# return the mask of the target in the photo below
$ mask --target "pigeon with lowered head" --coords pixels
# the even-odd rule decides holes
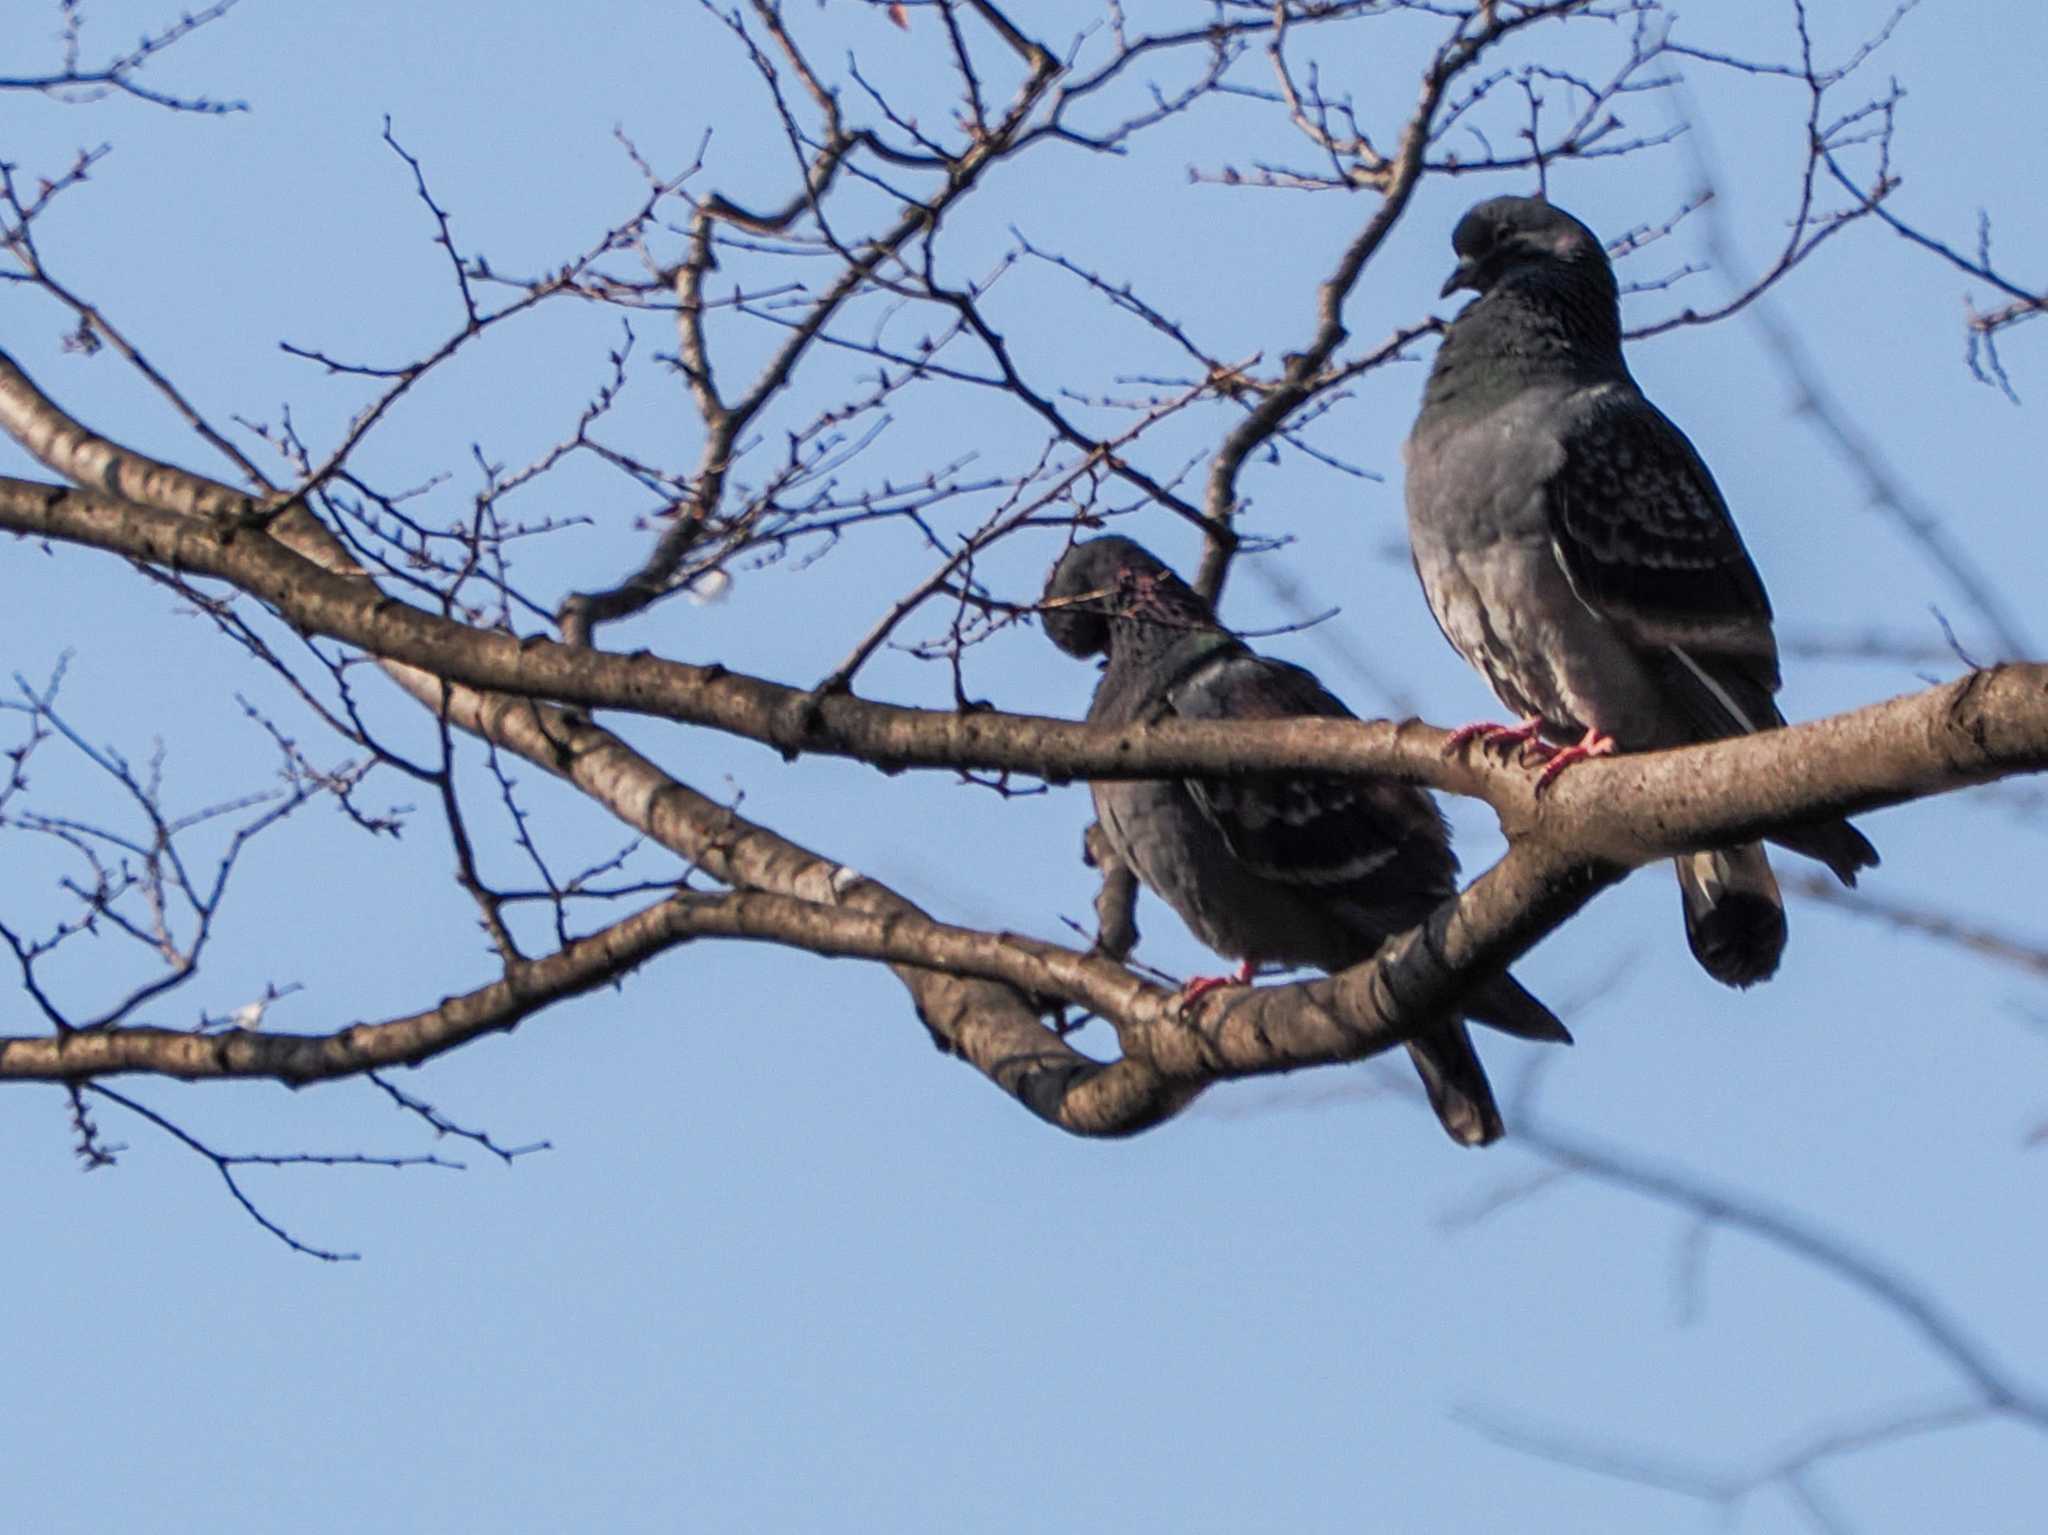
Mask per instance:
[[[1443,818],[1423,789],[1378,779],[1261,776],[1232,779],[1109,780],[1091,784],[1098,819],[1112,852],[1212,949],[1243,961],[1240,981],[1265,961],[1339,971],[1369,958],[1387,938],[1416,925],[1456,890],[1456,867]],[[1088,720],[1125,725],[1161,719],[1267,719],[1300,716],[1353,717],[1311,673],[1258,655],[1218,623],[1207,602],[1139,544],[1111,535],[1073,545],[1049,575],[1041,621],[1056,644],[1074,656],[1106,656]],[[1463,1022],[1454,1018],[1411,1041],[1408,1048],[1444,1129],[1463,1145],[1484,1145],[1502,1134],[1501,1117]],[[1535,998],[1505,973],[1485,984],[1463,1004],[1470,1017],[1525,1038],[1569,1042],[1565,1027]]]
[[[1578,219],[1538,198],[1496,197],[1470,209],[1451,237],[1458,261],[1442,295],[1469,288],[1478,295],[1446,328],[1405,453],[1407,505],[1414,562],[1439,627],[1522,723],[1468,727],[1453,737],[1453,749],[1475,735],[1547,759],[1539,789],[1570,763],[1611,752],[1669,748],[1782,726],[1773,697],[1781,683],[1769,600],[1709,470],[1687,438],[1641,394],[1622,357],[1617,284],[1601,242]],[[1746,987],[1774,973],[1787,937],[1782,899],[1761,845],[1749,844],[1686,855],[1676,860],[1689,944],[1704,969],[1722,983]],[[1879,860],[1873,846],[1844,819],[1788,826],[1771,839],[1825,863],[1846,885]]]

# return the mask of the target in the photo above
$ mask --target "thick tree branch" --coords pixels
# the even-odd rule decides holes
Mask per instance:
[[[603,652],[469,627],[385,597],[367,578],[328,572],[259,529],[202,524],[91,492],[0,477],[0,528],[84,544],[177,571],[223,579],[265,602],[296,627],[468,686],[709,726],[783,751],[853,757],[884,768],[937,767],[1022,772],[1055,779],[1294,770],[1389,775],[1488,800],[1511,836],[1540,836],[1593,858],[1630,866],[1691,848],[1745,839],[1788,822],[1882,806],[2048,767],[2048,665],[2006,665],[1819,722],[1676,751],[1628,756],[1577,767],[1539,802],[1527,774],[1471,753],[1456,762],[1442,758],[1445,734],[1424,724],[1306,719],[1265,722],[1178,722],[1115,729],[1025,715],[916,709],[841,695],[828,697],[709,666]]]
[[[630,823],[725,881],[788,894],[811,910],[776,909],[826,950],[972,966],[1097,1007],[1118,1027],[1126,1059],[1106,1066],[1082,1056],[1040,1023],[1014,988],[914,964],[896,965],[933,1034],[1041,1116],[1076,1133],[1122,1135],[1174,1114],[1210,1080],[1364,1056],[1399,1042],[1564,919],[1621,869],[1601,869],[1535,844],[1519,849],[1428,926],[1345,976],[1299,986],[1227,993],[1187,1020],[1159,993],[1107,962],[1027,941],[942,928],[893,893],[768,832],[678,783],[580,716],[521,698],[446,686],[443,673],[396,665],[393,678],[457,725],[564,776]],[[243,505],[229,489],[125,452],[77,426],[16,374],[17,389],[0,400],[35,416],[46,461],[192,509],[183,515],[59,487],[0,481],[0,507],[82,505],[190,551],[236,550],[300,590],[317,587],[347,611],[402,610],[359,574],[336,575],[323,564],[348,560],[320,523],[295,507],[265,529],[216,518]],[[590,988],[676,940],[681,915],[644,914],[552,957],[511,967],[506,978],[430,1013],[330,1036],[325,1046],[304,1036],[222,1035],[264,1052],[272,1070],[304,1081],[328,1049],[360,1070],[445,1049],[481,1032],[510,1027],[544,1002]],[[157,1051],[161,1069],[190,1074],[206,1057],[207,1038],[166,1031],[100,1031],[70,1038],[137,1040],[87,1049]],[[839,905],[884,914],[910,952],[889,951],[870,929],[857,939],[818,908]],[[51,1040],[22,1040],[15,1070],[48,1073]],[[415,615],[477,640],[519,642],[420,613]],[[62,1060],[62,1076],[88,1071],[77,1056]],[[286,538],[312,552],[320,563],[284,548]],[[1068,732],[1090,728],[1039,721]]]
[[[450,685],[431,673],[387,661],[385,672],[421,704],[461,728],[572,784],[624,822],[719,880],[873,911],[921,914],[913,904],[873,880],[835,891],[840,865],[759,826],[681,783],[584,716],[525,699]],[[1041,1117],[1080,1133],[1129,1133],[1172,1116],[1194,1095],[1133,1062],[1106,1067],[1080,1054],[1041,1022],[1032,1004],[1008,986],[911,966],[893,967],[934,1038]],[[0,425],[56,472],[98,483],[162,512],[246,522],[256,507],[232,488],[147,458],[93,433],[50,401],[0,353]],[[360,569],[332,533],[301,506],[292,505],[269,522],[269,534],[323,568],[360,576]]]
[[[546,1006],[607,984],[670,948],[698,937],[749,939],[800,947],[817,954],[936,966],[1031,987],[1055,987],[1100,1008],[1150,1020],[1171,999],[1112,963],[1012,935],[998,936],[936,923],[911,911],[863,912],[758,890],[716,895],[680,893],[541,959],[510,961],[501,978],[414,1015],[312,1035],[234,1029],[213,1035],[143,1026],[70,1030],[52,1035],[0,1038],[0,1079],[68,1081],[138,1071],[189,1079],[259,1077],[300,1085],[397,1065],[416,1065],[487,1033],[508,1031]],[[860,879],[843,871],[848,889]]]
[[[1046,1044],[984,1070],[1042,1116],[1076,1133],[1113,1136],[1147,1128],[1215,1081],[1358,1060],[1400,1044],[1573,913],[1623,871],[1587,867],[1530,845],[1517,849],[1465,893],[1368,962],[1334,977],[1288,986],[1230,989],[1199,1009],[1184,1009],[1175,994],[1140,981],[1112,961],[1013,934],[984,933],[932,921],[893,897],[878,912],[837,906],[871,885],[850,869],[834,871],[825,901],[749,890],[722,895],[678,894],[541,959],[508,961],[501,978],[420,1013],[313,1036],[238,1029],[212,1035],[140,1025],[0,1038],[0,1080],[76,1081],[139,1071],[187,1080],[265,1078],[298,1085],[420,1063],[492,1032],[505,1032],[549,1005],[610,983],[667,948],[700,936],[746,939],[995,981],[1084,1003],[1115,1025],[1126,1057],[1112,1066],[1086,1060],[1041,1028]],[[959,1019],[963,1040],[988,1026],[984,1019]]]
[[[0,481],[0,522],[234,580],[304,627],[354,641],[398,663],[393,674],[459,725],[549,767],[718,878],[795,897],[789,907],[754,906],[755,936],[895,962],[935,1035],[1047,1120],[1083,1134],[1125,1134],[1171,1115],[1210,1080],[1361,1057],[1395,1044],[1557,925],[1632,863],[1759,824],[1966,782],[2043,761],[2048,735],[2039,669],[2013,667],[1796,732],[1583,768],[1539,806],[1524,775],[1486,762],[1444,761],[1441,734],[1418,724],[1322,724],[1111,732],[1060,721],[900,709],[853,699],[811,700],[836,749],[901,763],[913,748],[928,761],[1100,774],[1283,767],[1403,773],[1492,799],[1518,841],[1511,855],[1422,929],[1346,975],[1295,986],[1226,992],[1186,1019],[1116,966],[1052,946],[935,925],[898,897],[749,823],[676,782],[577,715],[506,693],[555,691],[571,700],[670,712],[774,742],[779,720],[808,695],[705,668],[577,650],[466,627],[386,599],[364,576],[321,568],[341,554],[318,523],[296,508],[264,528],[220,515],[247,503],[226,490],[76,435],[46,456],[193,510],[182,515],[62,487]],[[548,998],[591,986],[677,937],[675,913],[616,935],[623,949],[590,940],[435,1012],[374,1027],[380,1059],[399,1059],[515,1022]],[[1117,1027],[1125,1059],[1108,1067],[1078,1054],[1040,1023],[1018,988],[1094,1006]],[[165,1066],[190,1071],[212,1041],[168,1033],[87,1049],[158,1051]],[[324,1047],[291,1036],[253,1047],[300,1073],[321,1049],[362,1050],[361,1036],[345,1031]],[[80,1073],[80,1059],[46,1060],[15,1053],[17,1071]],[[837,907],[884,914],[871,927]],[[449,676],[498,691],[444,688]],[[50,1052],[48,1039],[11,1048]]]
[[[760,218],[716,197],[700,205],[682,268],[653,285],[681,306],[681,361],[707,434],[696,476],[643,475],[681,513],[647,563],[617,587],[568,600],[564,644],[453,619],[470,566],[430,562],[423,578],[389,566],[393,592],[427,592],[424,608],[392,596],[305,503],[246,494],[125,451],[66,417],[0,356],[0,423],[60,476],[88,489],[0,480],[0,528],[99,548],[177,576],[227,582],[301,631],[360,649],[442,722],[542,766],[733,892],[681,895],[536,961],[511,957],[500,980],[423,1013],[317,1036],[106,1029],[0,1043],[0,1075],[79,1077],[118,1070],[313,1079],[434,1054],[610,979],[662,949],[702,936],[751,939],[892,964],[937,1040],[1054,1124],[1087,1134],[1128,1133],[1173,1114],[1209,1081],[1367,1056],[1407,1038],[1637,865],[1687,847],[1738,840],[1798,820],[1895,802],[2048,765],[2048,671],[2016,665],[1832,720],[1739,742],[1584,766],[1539,803],[1527,774],[1479,755],[1445,760],[1442,733],[1419,723],[1307,721],[1116,730],[997,712],[914,709],[586,644],[591,626],[670,590],[700,529],[685,524],[717,510],[746,432],[760,431],[816,347],[843,346],[836,324],[867,293],[952,305],[1001,364],[1001,381],[946,372],[877,341],[865,351],[908,376],[997,383],[1028,406],[1036,399],[975,307],[982,290],[941,288],[931,247],[940,220],[994,163],[1028,144],[1059,139],[1101,148],[1222,84],[1229,38],[1266,20],[1131,42],[1118,32],[1115,66],[1079,80],[991,6],[971,7],[1025,64],[1008,107],[992,119],[958,29],[950,30],[972,110],[952,151],[883,105],[890,133],[931,153],[899,152],[840,121],[838,98],[764,0],[754,9],[823,117],[821,137],[800,132],[771,70],[764,71],[804,173],[804,187],[766,227],[836,265],[779,324],[786,326],[745,392],[729,400],[716,388],[702,314],[716,231],[751,228]],[[591,722],[584,711],[607,709],[704,726],[782,751],[846,756],[888,771],[915,765],[1065,778],[1274,771],[1387,774],[1488,800],[1510,835],[1510,855],[1426,923],[1348,973],[1301,985],[1225,991],[1184,1017],[1171,997],[1098,954],[936,922],[900,896],[701,795]],[[1424,326],[1340,367],[1344,305],[1431,163],[1426,150],[1491,88],[1482,80],[1458,103],[1445,92],[1496,40],[1537,20],[1596,8],[1564,0],[1451,13],[1455,28],[1429,61],[1396,150],[1361,180],[1383,197],[1318,291],[1310,341],[1275,384],[1247,387],[1248,413],[1209,457],[1207,589],[1221,584],[1241,468],[1311,400],[1401,350]],[[1186,43],[1215,49],[1191,96],[1155,92],[1155,109],[1096,141],[1061,123],[1065,107],[1144,51]],[[1093,1009],[1117,1031],[1124,1059],[1108,1066],[1078,1053],[1042,1021],[1056,1001]],[[853,183],[891,199],[873,239],[849,243],[826,222],[826,194]],[[792,482],[836,450],[791,448]],[[903,169],[942,178],[911,194],[892,184]],[[1106,469],[1143,488],[1156,482],[1111,454]],[[327,460],[338,467],[360,427]]]

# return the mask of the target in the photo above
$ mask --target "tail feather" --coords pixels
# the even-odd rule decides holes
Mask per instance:
[[[1408,1042],[1408,1049],[1434,1110],[1447,1133],[1461,1145],[1475,1147],[1500,1139],[1505,1129],[1486,1076],[1464,1024],[1455,1022]]]
[[[1880,858],[1873,845],[1847,820],[1801,824],[1778,833],[1771,840],[1791,850],[1824,863],[1845,886],[1854,887],[1859,869],[1878,866]]]
[[[1715,980],[1740,989],[1767,979],[1777,970],[1788,935],[1782,897],[1761,844],[1682,855],[1674,860],[1682,900],[1688,942],[1697,961]]]
[[[1509,975],[1503,974],[1488,983],[1462,1004],[1473,1020],[1519,1038],[1541,1042],[1570,1044],[1574,1040],[1567,1028],[1550,1009]]]

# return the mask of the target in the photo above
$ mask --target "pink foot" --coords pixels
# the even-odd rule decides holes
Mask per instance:
[[[1574,745],[1552,752],[1545,766],[1535,782],[1534,793],[1539,797],[1546,792],[1556,777],[1574,763],[1613,754],[1617,748],[1613,738],[1599,732],[1596,728],[1588,727],[1582,739]]]
[[[1191,978],[1181,986],[1177,1011],[1184,1013],[1200,998],[1212,991],[1231,986],[1252,985],[1256,968],[1250,959],[1245,959],[1233,974],[1226,976],[1199,976]]]
[[[1442,751],[1445,757],[1453,756],[1474,739],[1479,740],[1483,753],[1502,748],[1504,761],[1508,748],[1518,748],[1518,760],[1528,761],[1532,754],[1540,758],[1554,750],[1541,740],[1542,720],[1536,716],[1529,716],[1513,726],[1487,721],[1475,722],[1458,728],[1451,733]]]

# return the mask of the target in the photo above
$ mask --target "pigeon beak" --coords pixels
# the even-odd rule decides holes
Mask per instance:
[[[1447,298],[1460,289],[1478,290],[1477,264],[1469,257],[1460,260],[1440,291],[1440,298]]]

